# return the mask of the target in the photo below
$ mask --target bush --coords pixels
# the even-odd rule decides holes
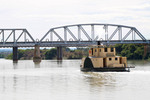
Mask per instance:
[[[53,48],[45,52],[45,59],[54,59],[56,57],[57,53],[57,49],[55,48]]]

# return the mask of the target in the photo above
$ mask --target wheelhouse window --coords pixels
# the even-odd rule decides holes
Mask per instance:
[[[105,48],[105,52],[107,52],[107,48]]]
[[[91,48],[92,52],[92,56],[93,54],[93,48]]]
[[[114,48],[111,48],[111,52],[114,52]]]
[[[101,52],[101,49],[99,49],[99,52]]]
[[[113,58],[109,58],[109,61],[113,60],[111,59]]]

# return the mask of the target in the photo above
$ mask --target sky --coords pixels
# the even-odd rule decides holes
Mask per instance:
[[[93,23],[100,23],[117,24],[131,26],[135,27],[148,39],[150,39],[150,0],[0,0],[0,28],[26,28],[29,32],[34,38],[34,39],[38,38],[41,39],[47,31],[51,28],[59,26],[76,24]]]

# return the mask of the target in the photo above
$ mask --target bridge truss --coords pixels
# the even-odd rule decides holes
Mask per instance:
[[[52,28],[38,41],[38,40],[39,39],[35,40],[34,39],[29,32],[25,29],[0,29],[0,47],[32,47],[36,44],[40,45],[42,47],[57,47],[61,46],[76,47],[83,47],[91,45],[96,45],[98,40],[99,41],[104,45],[117,44],[125,44],[132,43],[145,44],[149,44],[150,42],[150,41],[145,38],[135,27],[121,25],[109,24],[78,24],[74,25],[70,25]]]
[[[108,24],[79,24],[75,25],[71,25],[58,27],[52,28],[41,38],[40,43],[45,43],[50,41],[51,42],[55,42],[57,41],[57,43],[64,42],[64,45],[73,42],[71,43],[81,44],[85,44],[87,41],[87,44],[91,43],[96,44],[95,42],[97,41],[101,41],[101,43],[106,44],[129,43],[149,43],[143,35],[134,27],[126,26],[122,25]],[[98,28],[100,29],[101,28],[100,32],[97,34],[95,33]],[[56,39],[58,40],[54,40],[54,36],[55,34],[55,39],[58,38]],[[57,30],[60,30],[60,29],[62,30],[57,32]],[[101,33],[102,37],[100,37],[100,35]],[[86,28],[84,27],[88,27],[88,29]],[[70,37],[68,36],[69,34],[70,36]]]
[[[25,29],[0,29],[0,41],[1,39],[0,43],[0,47],[7,47],[22,46],[26,46],[27,45],[28,46],[29,45],[30,47],[31,43],[35,43],[35,41],[28,31]]]

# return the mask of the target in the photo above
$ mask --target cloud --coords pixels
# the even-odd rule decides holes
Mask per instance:
[[[149,14],[150,6],[150,1],[148,0],[123,0],[125,1],[119,0],[1,0],[0,7],[0,12],[1,16],[0,17],[0,24],[1,28],[10,28],[23,27],[27,28],[32,35],[36,38],[41,38],[42,35],[46,33],[49,29],[53,27],[71,24],[86,23],[107,23],[122,24],[137,27],[141,32],[142,33],[149,38],[150,38],[150,34],[149,36],[150,30],[149,28],[150,24],[150,12]],[[36,34],[41,34],[39,35]]]

